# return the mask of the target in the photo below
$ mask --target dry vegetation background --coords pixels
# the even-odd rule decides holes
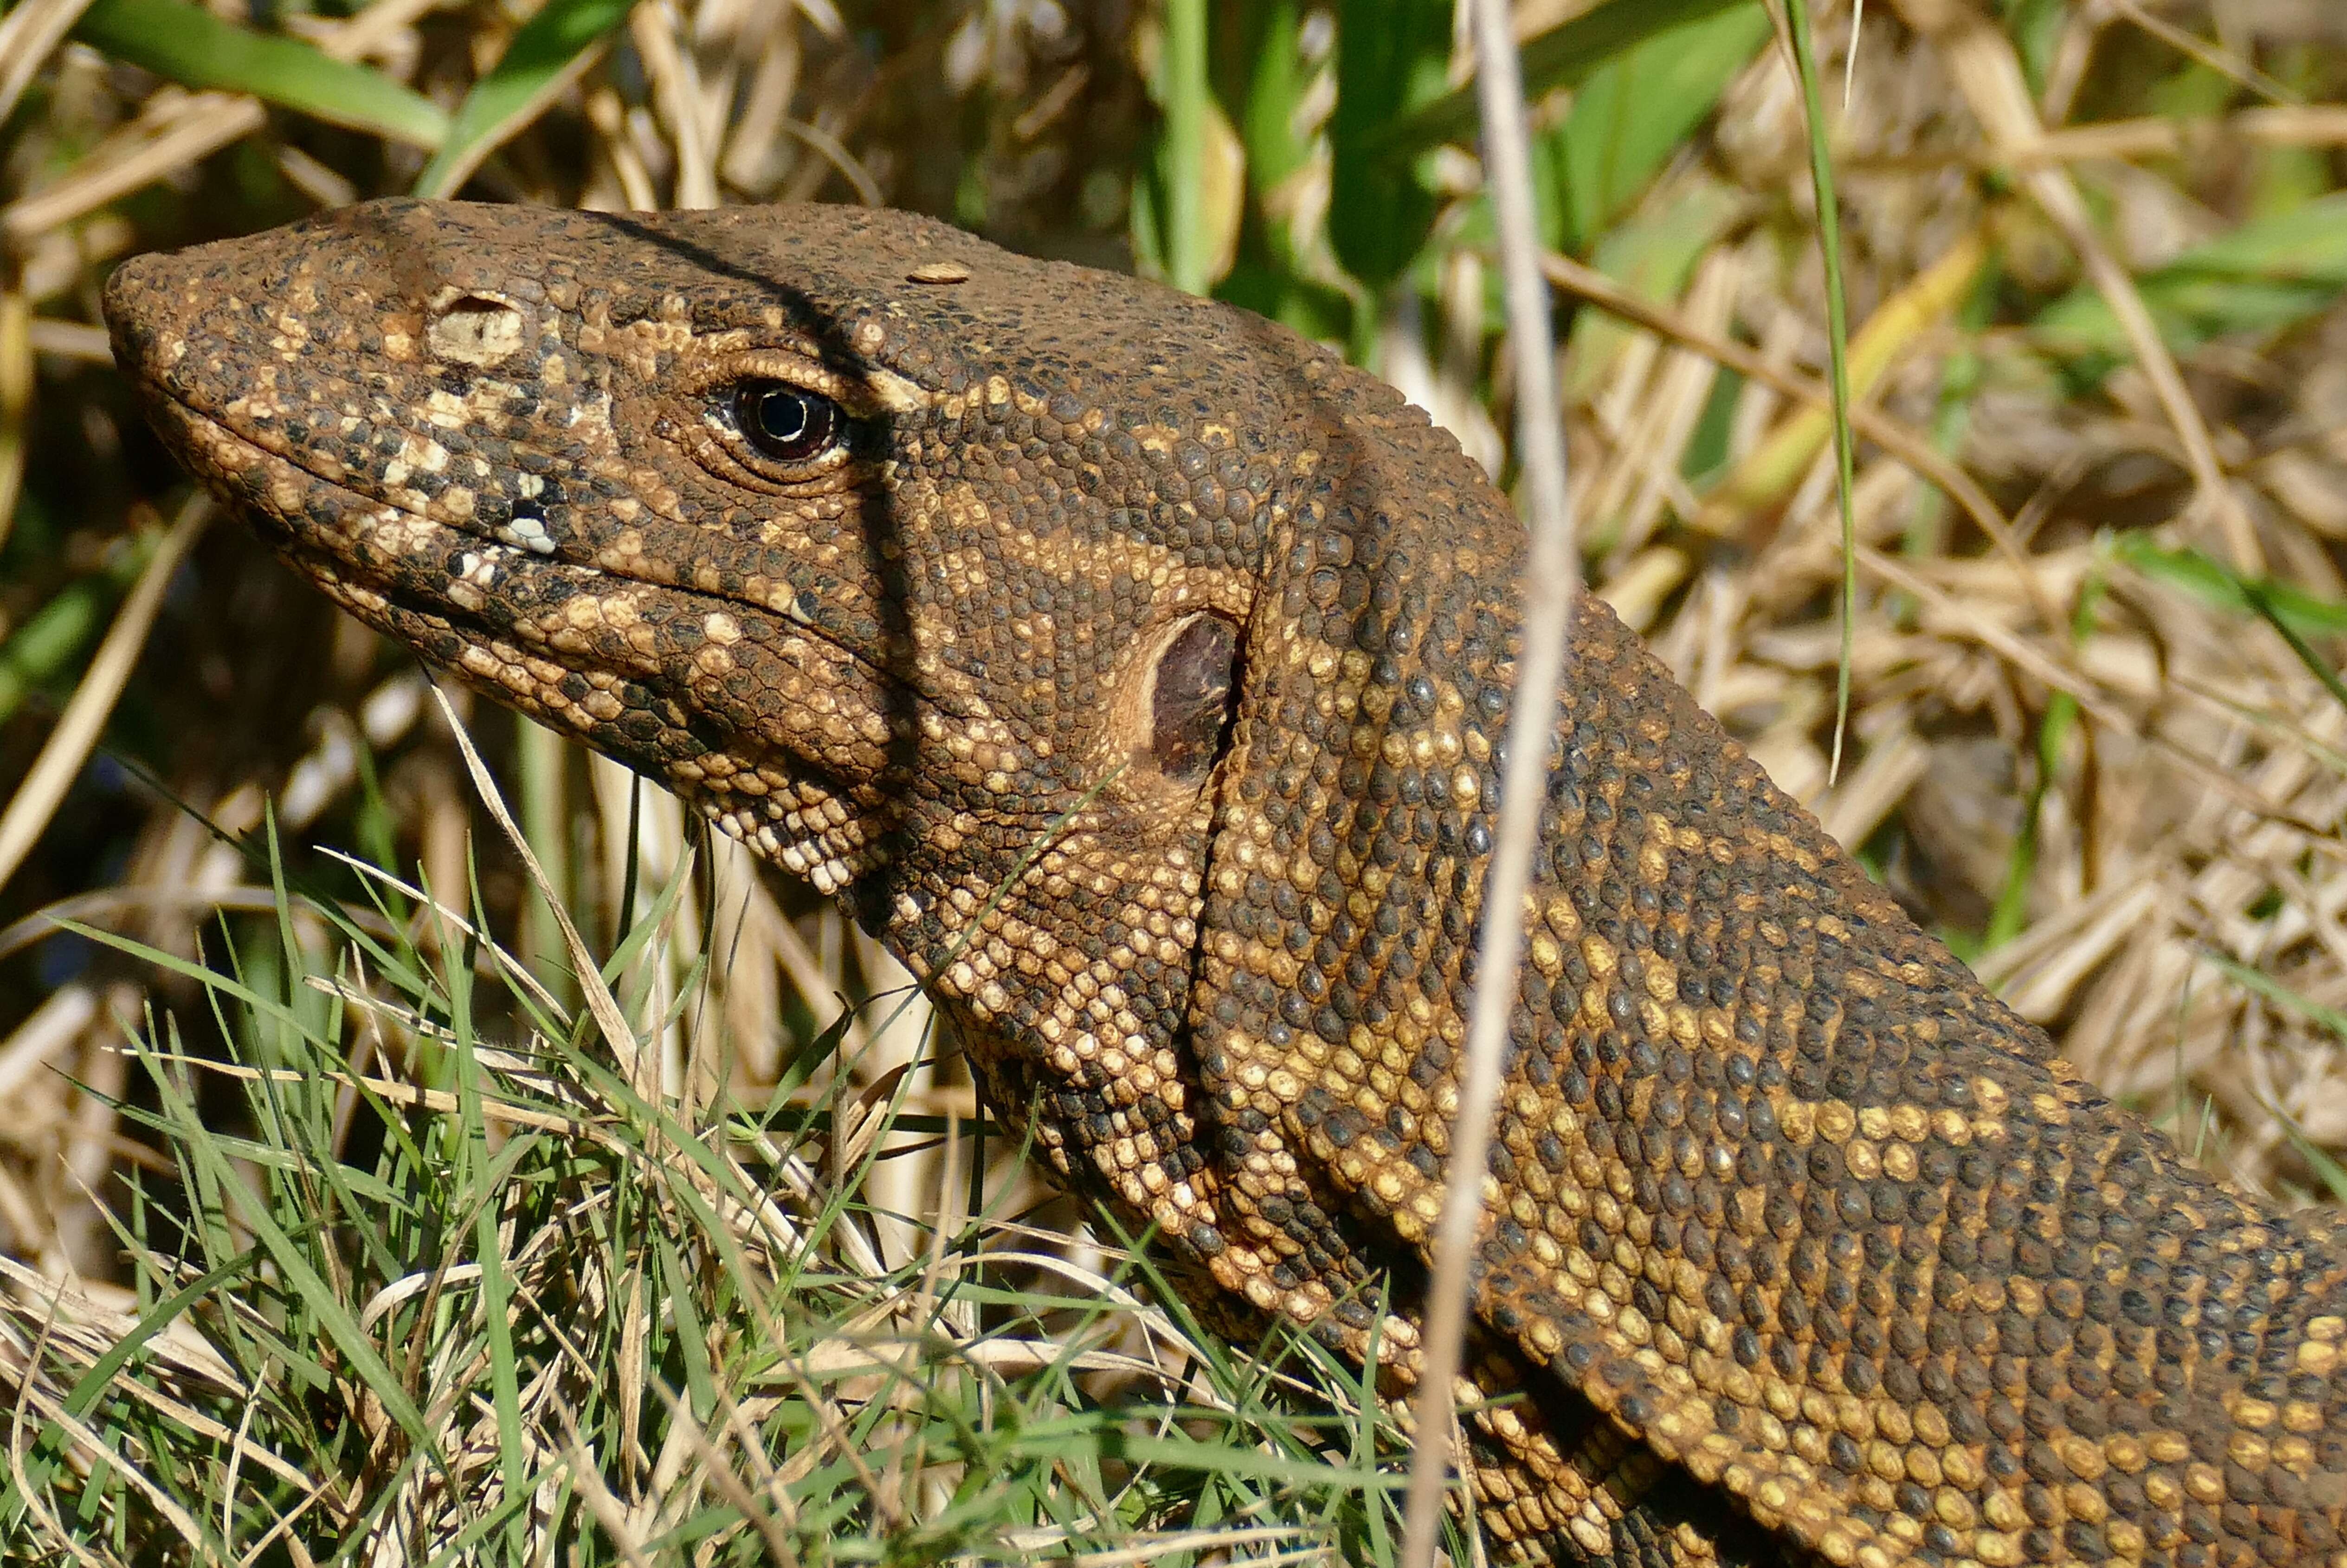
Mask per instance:
[[[2327,0],[1880,0],[1814,10],[1840,190],[1860,420],[1849,742],[1831,780],[1843,562],[1827,425],[1811,399],[1826,364],[1825,303],[1799,87],[1759,6],[1712,6],[1696,47],[1619,58],[1540,98],[1577,507],[1588,577],[1775,774],[2093,1078],[2168,1128],[2209,1168],[2288,1202],[2347,1198],[2334,1157],[2347,1151],[2347,691],[2335,676],[2347,625],[2347,11]],[[336,965],[333,923],[270,887],[272,834],[293,879],[422,951],[491,973],[455,920],[467,912],[548,975],[547,1009],[484,1000],[484,1033],[516,1042],[580,999],[559,931],[477,797],[414,662],[337,615],[200,504],[137,422],[97,325],[97,290],[112,261],[413,187],[432,154],[346,108],[261,101],[122,43],[152,6],[67,5],[23,0],[0,18],[0,1258],[13,1260],[15,1368],[57,1312],[89,1325],[81,1368],[150,1304],[117,1219],[188,1170],[154,1122],[171,1108],[124,1039],[169,1013],[190,1054],[251,1053],[263,1028],[159,958],[238,960],[251,989],[315,999],[272,943],[341,975],[355,1077],[436,1091],[434,1024]],[[1335,61],[1381,7],[1057,0],[643,0],[539,78],[462,189],[471,197],[616,208],[800,200],[881,201],[948,216],[1014,247],[1207,285],[1368,358],[1507,477],[1508,395],[1471,130],[1418,159],[1385,236],[1361,233],[1366,177],[1347,147],[1460,84],[1440,7],[1404,5],[1428,60],[1380,118]],[[1063,1227],[961,1138],[976,1104],[917,1006],[842,1007],[900,983],[891,964],[801,889],[768,884],[620,772],[457,694],[561,900],[598,955],[650,928],[620,979],[646,1050],[634,1081],[693,1113],[784,1095],[820,1113],[794,1156],[807,1204],[856,1185],[862,1264],[901,1276],[976,1209]],[[519,0],[384,0],[355,11],[220,4],[219,17],[303,40],[449,109],[498,65],[534,7]],[[190,1104],[227,1127],[251,1114],[232,1082],[190,1074]],[[336,850],[389,867],[446,905],[382,896]],[[1591,6],[1522,0],[1519,31],[1539,40]],[[400,1494],[409,1524],[463,1514],[446,1485]],[[1048,1266],[1100,1291],[1109,1255],[1081,1245]],[[663,1520],[620,1479],[612,1506],[639,1537]],[[1191,1388],[1162,1361],[1093,1367]],[[59,913],[144,951],[53,927]]]

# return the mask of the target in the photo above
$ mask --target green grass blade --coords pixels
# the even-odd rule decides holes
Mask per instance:
[[[566,738],[535,722],[516,718],[515,790],[523,833],[552,887],[555,900],[569,907],[572,875],[566,801],[569,747]],[[521,941],[527,962],[559,979],[567,957],[559,929],[545,894],[533,884],[527,894]],[[575,987],[556,985],[554,993],[568,1005],[575,1003]]]
[[[549,0],[514,36],[496,66],[475,84],[457,110],[439,151],[418,177],[413,193],[426,197],[452,197],[495,149],[521,130],[596,59],[608,36],[627,18],[631,0]]]
[[[245,1273],[257,1255],[249,1252],[205,1274],[144,1310],[131,1329],[95,1358],[60,1401],[66,1412],[77,1419],[87,1417],[113,1385],[118,1373],[136,1360],[157,1336],[167,1330],[184,1309],[229,1280]],[[55,1440],[56,1423],[48,1422],[38,1428],[26,1444],[28,1454],[20,1477],[12,1477],[0,1493],[0,1529],[21,1522],[26,1493],[38,1494],[45,1489],[58,1460],[48,1444]]]
[[[462,1125],[463,1171],[477,1207],[473,1219],[475,1258],[480,1268],[481,1313],[497,1427],[498,1471],[504,1499],[516,1501],[528,1491],[524,1467],[527,1441],[520,1409],[521,1377],[509,1315],[512,1292],[499,1226],[498,1184],[528,1151],[510,1146],[503,1162],[492,1157],[482,1104],[484,1091],[478,1058],[467,1041],[454,1052]],[[511,1544],[523,1549],[525,1540],[517,1532]]]
[[[356,1317],[315,1267],[293,1234],[280,1225],[269,1204],[248,1190],[235,1166],[210,1136],[189,1136],[181,1146],[206,1177],[220,1214],[226,1214],[232,1203],[224,1195],[233,1192],[236,1217],[283,1276],[290,1294],[299,1297],[343,1358],[350,1374],[364,1383],[418,1451],[429,1451],[435,1444],[431,1429],[399,1379],[359,1326]],[[202,1129],[203,1120],[192,1102],[181,1096],[165,1073],[149,1075],[165,1112],[184,1128]]]
[[[1611,0],[1523,44],[1521,65],[1528,101],[1556,88],[1579,86],[1602,66],[1660,34],[1736,9],[1762,10],[1757,0]],[[1364,139],[1367,149],[1384,158],[1407,158],[1442,143],[1471,140],[1479,124],[1472,84],[1437,97]]]
[[[672,1319],[677,1351],[685,1369],[685,1399],[695,1422],[707,1422],[717,1405],[717,1373],[709,1358],[709,1332],[694,1306],[695,1278],[669,1237],[655,1233],[652,1238],[656,1269]]]
[[[2284,1010],[2294,1012],[2322,1028],[2342,1040],[2347,1040],[2347,1013],[2308,999],[2257,969],[2214,949],[2203,949],[2203,958],[2237,985]]]
[[[1172,1469],[1191,1469],[1320,1490],[1392,1491],[1406,1485],[1406,1476],[1375,1470],[1340,1468],[1311,1456],[1291,1459],[1236,1446],[1180,1438],[1133,1434],[1112,1429],[1100,1433],[1102,1451],[1133,1463]],[[1182,1415],[1203,1423],[1212,1415],[1184,1410]]]
[[[1838,203],[1825,108],[1818,76],[1809,14],[1804,0],[1789,0],[1785,8],[1804,106],[1811,176],[1818,213],[1818,239],[1822,255],[1827,295],[1829,374],[1833,402],[1833,429],[1843,563],[1835,720],[1829,779],[1838,778],[1849,719],[1857,595],[1855,522],[1853,505],[1855,444],[1849,415],[1850,391],[1848,308],[1841,268]]]
[[[2165,550],[2137,535],[2123,535],[2112,543],[2112,555],[2151,578],[2178,588],[2218,608],[2252,614],[2264,620],[2342,707],[2347,707],[2347,681],[2307,642],[2307,637],[2347,631],[2347,607],[2277,581],[2248,579],[2192,550]]]
[[[2007,874],[1982,942],[1983,950],[1993,950],[2018,934],[2026,921],[2028,887],[2034,874],[2042,840],[2044,812],[2068,740],[2082,711],[2074,693],[2056,691],[2050,697],[2038,731],[2035,775],[2025,802],[2022,825],[2008,861]],[[2083,647],[2093,632],[2096,610],[2106,589],[2099,570],[2090,572],[2082,585],[2070,623],[2072,647]]]
[[[2311,200],[2274,216],[2258,218],[2188,251],[2137,281],[2139,292],[2170,349],[2183,353],[2215,337],[2231,333],[2275,331],[2310,319],[2329,308],[2347,288],[2347,191]],[[2056,356],[2083,363],[2090,380],[2133,355],[2123,330],[2098,292],[2084,286],[2040,311],[2032,326],[2038,339]]]
[[[1207,232],[1203,210],[1209,87],[1207,77],[1207,22],[1205,0],[1166,0],[1160,67],[1164,126],[1160,152],[1165,225],[1163,238],[1165,281],[1187,293],[1204,294],[1210,283]]]
[[[2128,533],[2113,537],[2109,547],[2114,558],[2155,580],[2181,590],[2209,605],[2239,613],[2257,613],[2256,598],[2261,598],[2280,619],[2303,636],[2347,632],[2347,604],[2307,592],[2282,582],[2264,580],[2252,582],[2195,550],[2163,548],[2143,534]]]
[[[2269,1105],[2268,1109],[2283,1127],[2291,1143],[2323,1184],[2332,1204],[2347,1204],[2347,1169],[2306,1136],[2295,1119],[2290,1117],[2278,1107]]]
[[[372,68],[332,58],[303,41],[290,36],[257,33],[228,23],[187,0],[95,0],[74,30],[75,37],[105,54],[189,87],[241,92],[319,119],[429,149],[440,147],[451,129],[446,112],[409,88]]]

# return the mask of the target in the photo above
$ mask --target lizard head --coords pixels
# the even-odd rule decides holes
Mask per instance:
[[[386,200],[242,240],[126,261],[105,295],[117,350],[169,445],[296,568],[352,611],[494,697],[669,785],[761,855],[840,895],[964,1016],[1014,1040],[1055,1086],[1133,1074],[1179,1097],[1170,1045],[1192,962],[1205,839],[1264,576],[1327,449],[1311,390],[1337,362],[1269,323],[1125,278],[1013,256],[940,224],[897,213],[810,206],[652,216]]]

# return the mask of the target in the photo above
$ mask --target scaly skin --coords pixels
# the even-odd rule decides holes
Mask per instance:
[[[1389,1399],[1411,1387],[1425,1245],[1439,1204],[1512,665],[1520,528],[1472,463],[1382,385],[1260,319],[1122,278],[1016,258],[928,220],[821,207],[630,217],[391,201],[251,239],[125,263],[106,296],[118,353],[174,449],[296,568],[357,615],[503,701],[664,783],[773,862],[814,878],[901,957],[951,1017],[998,1114],[1026,1126],[1057,1176],[1155,1230],[1226,1325],[1283,1314],[1358,1358],[1376,1341]],[[1594,601],[1583,602],[1528,907],[1529,952],[1486,1194],[1474,1382],[1530,1398],[1484,1410],[1470,1433],[1484,1530],[1504,1554],[1604,1563],[2347,1564],[2347,1415],[2336,1370],[2347,1336],[2347,1250],[2334,1217],[2263,1208],[2186,1166],[2161,1136],[2108,1103],[1899,912]]]

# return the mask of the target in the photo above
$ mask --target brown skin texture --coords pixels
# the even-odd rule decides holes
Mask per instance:
[[[1062,1180],[1159,1235],[1199,1302],[1235,1333],[1283,1315],[1357,1358],[1376,1352],[1389,1400],[1411,1389],[1425,1248],[1440,1198],[1513,659],[1521,528],[1471,461],[1384,386],[1261,319],[1123,278],[1018,258],[922,219],[818,207],[635,217],[385,201],[251,239],[125,263],[106,295],[118,356],[175,451],[295,568],[354,613],[497,698],[664,783],[774,863],[812,877],[897,952],[952,1018],[991,1103]],[[1578,607],[1474,1291],[1474,1392],[1515,1394],[1468,1425],[1481,1529],[1499,1555],[1621,1563],[2347,1563],[2346,1247],[2332,1215],[2276,1213],[2187,1167],[2162,1136],[2107,1102],[1903,916],[1595,601]]]

